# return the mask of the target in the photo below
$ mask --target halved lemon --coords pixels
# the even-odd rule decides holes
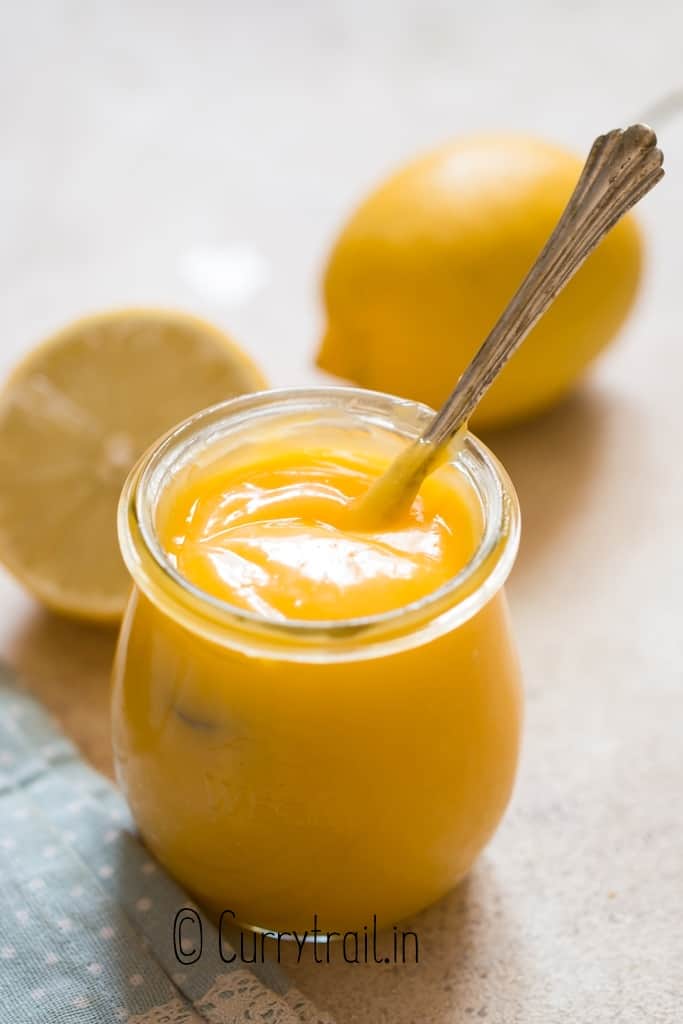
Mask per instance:
[[[268,386],[260,370],[232,340],[215,327],[195,317],[173,311],[133,309],[98,314],[73,323],[35,349],[15,369],[0,394],[0,560],[42,602],[61,613],[98,621],[116,620],[122,615],[130,583],[117,546],[116,511],[119,494],[127,473],[142,452],[162,433],[199,409],[231,397]]]

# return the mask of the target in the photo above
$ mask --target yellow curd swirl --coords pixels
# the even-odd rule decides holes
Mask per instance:
[[[402,607],[440,588],[465,565],[475,550],[479,525],[473,504],[452,471],[442,470],[426,480],[411,509],[388,528],[366,530],[348,513],[355,498],[365,493],[387,464],[377,453],[350,446],[342,453],[312,446],[283,450],[266,447],[246,464],[231,462],[186,470],[175,480],[164,500],[158,524],[160,538],[169,558],[182,575],[208,593],[238,607],[271,619],[336,620],[372,615]]]

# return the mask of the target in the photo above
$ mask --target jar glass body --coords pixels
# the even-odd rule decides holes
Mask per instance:
[[[199,415],[170,436],[133,471],[121,501],[121,546],[135,583],[121,631],[114,670],[113,735],[118,776],[146,844],[177,880],[214,914],[230,909],[242,924],[279,931],[311,929],[315,917],[322,931],[360,929],[375,917],[379,926],[393,923],[436,900],[461,879],[496,828],[510,796],[517,762],[521,716],[520,678],[503,587],[519,538],[515,494],[497,461],[472,437],[457,458],[482,511],[482,542],[474,559],[445,592],[402,612],[347,622],[274,624],[261,622],[194,591],[174,574],[155,547],[153,510],[180,454],[229,435],[236,422],[243,433],[265,418],[301,411],[408,436],[417,434],[430,412],[421,406],[354,389],[309,389],[252,396]]]

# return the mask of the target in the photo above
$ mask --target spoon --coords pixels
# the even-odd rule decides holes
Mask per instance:
[[[497,322],[459,379],[450,396],[419,437],[399,454],[366,493],[355,499],[350,511],[357,529],[374,529],[388,524],[408,509],[427,475],[454,452],[446,446],[454,439],[465,439],[468,418],[509,359],[593,250],[624,214],[640,200],[663,177],[662,156],[654,131],[646,125],[635,124],[625,129],[615,129],[597,138],[593,144],[575,188],[551,236]]]

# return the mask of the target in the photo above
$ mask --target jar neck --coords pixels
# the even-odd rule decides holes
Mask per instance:
[[[459,473],[473,493],[481,511],[481,535],[470,561],[442,587],[409,605],[391,611],[355,619],[322,621],[269,619],[237,607],[199,589],[175,569],[159,541],[156,520],[160,498],[179,471],[208,453],[233,450],[266,429],[284,429],[284,424],[334,425],[345,430],[385,431],[399,439],[415,439],[430,420],[434,412],[426,406],[379,393],[354,388],[326,387],[274,390],[234,399],[203,411],[180,424],[147,453],[130,474],[123,491],[119,508],[119,536],[123,557],[137,587],[165,614],[214,642],[252,654],[312,660],[336,658],[347,660],[408,646],[416,646],[467,621],[502,587],[515,559],[519,537],[519,509],[515,493],[507,475],[490,451],[470,433],[449,464]]]

